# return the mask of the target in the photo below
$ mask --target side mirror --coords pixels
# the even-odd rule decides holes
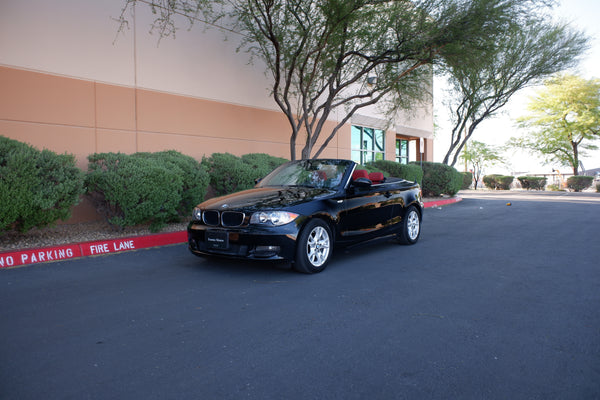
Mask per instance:
[[[353,186],[357,188],[369,188],[372,186],[372,182],[371,180],[367,178],[366,178],[363,177],[355,179],[352,183],[352,187]]]
[[[255,184],[255,185],[261,182],[263,178],[257,178],[254,180]]]

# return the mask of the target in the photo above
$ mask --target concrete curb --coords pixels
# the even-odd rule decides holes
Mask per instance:
[[[176,232],[148,235],[107,240],[86,242],[55,246],[31,249],[27,249],[5,252],[0,252],[0,269],[42,263],[67,260],[90,256],[94,256],[168,245],[183,243],[187,241],[187,231],[178,231]],[[438,207],[462,201],[461,197],[455,197],[447,199],[437,200],[425,202],[425,208],[429,208]]]

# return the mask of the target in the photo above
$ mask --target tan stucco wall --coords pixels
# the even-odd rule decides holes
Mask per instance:
[[[286,158],[290,158],[289,141],[290,127],[283,114],[279,112],[147,90],[137,89],[5,67],[0,68],[0,135],[29,143],[39,148],[46,148],[60,153],[67,152],[75,155],[80,166],[85,168],[88,155],[97,152],[115,152],[158,151],[166,149],[173,149],[197,158],[217,152],[228,152],[238,155],[255,152],[262,152]],[[350,130],[348,126],[340,131],[322,156],[346,158],[350,156]],[[298,155],[303,144],[300,138],[297,148]]]
[[[248,64],[248,54],[235,51],[239,44],[239,35],[230,32],[226,37],[217,29],[205,29],[200,23],[190,30],[180,29],[175,40],[148,34],[149,27],[155,17],[146,5],[135,7],[135,15],[128,13],[130,28],[119,34],[116,21],[124,2],[120,0],[20,0],[16,1],[0,1],[0,135],[58,152],[75,154],[79,167],[87,169],[87,155],[99,152],[119,152],[154,151],[174,149],[199,159],[215,152],[229,152],[237,155],[258,152],[289,158],[289,124],[269,94],[270,80],[259,60]],[[395,138],[400,128],[425,137],[433,128],[431,108],[426,106],[417,119],[402,119],[389,125],[386,136],[386,159],[394,160]],[[351,129],[349,123],[340,129],[320,157],[351,158]],[[342,115],[334,110],[316,147],[320,146]],[[369,118],[382,118],[374,108],[364,111]],[[295,155],[300,156],[304,138],[298,137]],[[187,26],[184,20],[179,26]]]

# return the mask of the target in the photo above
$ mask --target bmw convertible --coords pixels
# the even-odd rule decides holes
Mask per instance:
[[[218,256],[262,260],[278,260],[289,261],[298,272],[315,273],[323,271],[331,259],[334,247],[353,244],[383,236],[394,235],[401,244],[411,245],[417,242],[420,236],[423,207],[420,187],[417,183],[394,177],[386,177],[380,172],[369,173],[352,161],[335,159],[317,159],[290,162],[282,165],[258,182],[254,188],[228,195],[207,200],[194,208],[192,220],[187,228],[189,249],[194,254],[200,256]]]

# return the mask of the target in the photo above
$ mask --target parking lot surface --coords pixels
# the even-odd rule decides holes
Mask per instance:
[[[598,239],[600,235],[600,197],[593,195],[510,194],[466,194],[459,204],[425,210],[421,240],[415,246],[400,246],[387,239],[336,251],[331,264],[321,275],[301,275],[281,265],[195,258],[181,245],[0,270],[0,399],[96,399],[121,398],[171,399],[595,399],[600,397],[600,269]]]

